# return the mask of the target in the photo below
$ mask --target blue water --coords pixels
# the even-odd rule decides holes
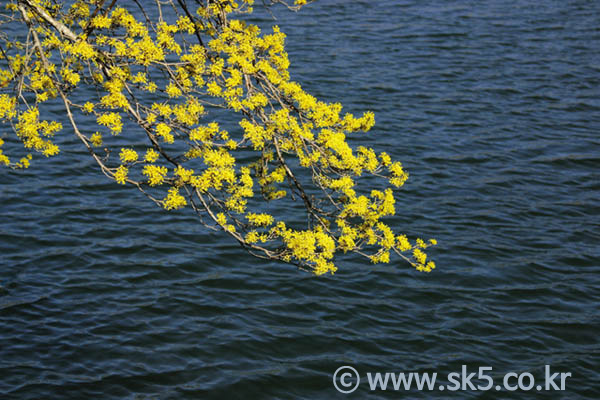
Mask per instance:
[[[28,171],[0,171],[0,399],[110,398],[121,399],[213,399],[446,398],[505,398],[600,399],[600,25],[598,1],[542,1],[361,1],[321,0],[297,14],[276,10],[277,22],[286,34],[293,78],[324,101],[341,101],[349,112],[375,111],[377,127],[352,141],[386,151],[402,162],[411,175],[398,200],[399,215],[392,223],[400,231],[438,239],[439,246],[430,252],[439,267],[431,274],[418,273],[399,260],[377,267],[347,256],[334,277],[316,278],[287,265],[252,259],[236,244],[202,228],[190,213],[162,211],[132,189],[112,183],[100,173],[74,139],[66,139],[61,157],[37,161]],[[565,391],[450,391],[372,392],[366,380],[366,372],[437,372],[443,385],[447,374],[460,371],[463,364],[472,372],[489,365],[496,385],[506,372],[529,372],[542,381],[546,364],[558,372],[570,372]],[[355,367],[363,380],[354,394],[342,395],[333,387],[332,374],[343,364]],[[274,22],[265,15],[253,21],[265,27]]]

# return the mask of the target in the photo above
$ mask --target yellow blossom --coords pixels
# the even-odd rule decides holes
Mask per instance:
[[[175,187],[170,188],[166,197],[163,201],[163,207],[168,210],[177,209],[184,207],[187,203],[184,197],[179,194],[179,189]]]
[[[171,132],[171,128],[167,125],[164,123],[159,123],[156,128],[156,135],[162,137],[165,142],[168,143],[173,143],[174,141],[174,136],[169,132]]]
[[[148,177],[148,181],[150,186],[154,186],[159,185],[163,183],[165,178],[168,171],[166,167],[162,166],[150,165],[145,165],[143,169],[142,174]]]
[[[111,133],[116,134],[121,133],[122,129],[121,115],[117,113],[112,112],[110,113],[101,114],[97,119],[98,124],[108,127],[111,131]]]
[[[119,156],[122,163],[130,163],[134,162],[138,160],[138,156],[137,152],[132,149],[122,148]]]
[[[117,183],[125,185],[127,177],[128,173],[128,168],[122,165],[121,165],[114,174],[114,178],[117,182]]]
[[[94,104],[90,102],[86,102],[83,107],[83,110],[87,113],[92,113],[94,109]]]
[[[90,142],[91,142],[93,146],[97,147],[102,145],[103,142],[101,133],[97,132],[95,132],[90,138]]]
[[[246,217],[250,223],[256,226],[267,226],[272,225],[274,221],[272,216],[268,214],[263,214],[247,213]]]
[[[178,86],[172,83],[169,83],[166,88],[166,92],[169,96],[170,97],[178,97],[182,95],[182,91],[180,90]]]
[[[149,163],[154,163],[159,157],[159,153],[158,153],[153,149],[151,148],[147,150],[145,155],[144,160]]]

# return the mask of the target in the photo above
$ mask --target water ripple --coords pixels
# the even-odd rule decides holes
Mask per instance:
[[[344,256],[337,276],[315,279],[284,265],[257,262],[244,254],[238,246],[202,229],[189,214],[160,211],[140,195],[109,182],[99,174],[72,137],[65,140],[63,157],[41,161],[29,170],[1,174],[0,191],[0,397],[10,399],[69,398],[331,398],[337,396],[330,377],[340,365],[352,365],[360,371],[456,373],[466,363],[473,372],[480,366],[493,366],[493,378],[499,382],[507,371],[529,371],[541,378],[544,365],[572,374],[565,393],[551,393],[552,398],[599,398],[600,340],[600,247],[600,156],[599,35],[594,1],[482,2],[352,1],[334,0],[314,3],[299,14],[277,13],[278,23],[287,34],[293,75],[307,90],[325,100],[343,102],[347,111],[358,113],[368,108],[376,112],[377,124],[372,133],[352,137],[353,143],[372,146],[401,160],[411,174],[397,204],[400,214],[390,222],[405,231],[439,239],[439,248],[433,252],[440,270],[423,276],[397,261],[385,266],[372,266]],[[502,392],[502,398],[546,397],[543,392]],[[447,392],[411,392],[411,398],[443,397]],[[358,397],[386,397],[361,385]],[[459,398],[490,398],[484,392],[460,392]],[[270,25],[269,15],[253,16],[254,23]]]

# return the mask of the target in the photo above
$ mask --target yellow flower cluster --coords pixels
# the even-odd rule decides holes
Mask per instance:
[[[121,115],[112,111],[111,113],[105,113],[98,116],[97,119],[98,124],[109,128],[112,134],[119,134],[122,130],[123,125],[121,119]]]
[[[191,178],[194,174],[194,170],[190,169],[186,169],[179,165],[174,171],[175,177],[176,175],[179,179],[178,184],[181,185],[188,183],[190,183]]]
[[[145,155],[123,145],[138,148],[138,142],[128,140],[136,133],[128,131],[125,139],[103,137],[101,132],[77,134],[94,151],[105,143],[108,155],[95,158],[119,184],[133,183],[141,188],[164,186],[168,194],[159,203],[169,211],[187,206],[183,192],[200,198],[195,204],[204,204],[216,224],[255,251],[264,247],[265,254],[309,268],[316,274],[335,273],[334,254],[353,251],[367,256],[373,263],[388,263],[392,252],[401,253],[417,270],[430,272],[436,267],[424,251],[437,241],[411,240],[395,233],[385,219],[398,212],[393,190],[405,184],[409,174],[385,152],[377,153],[372,148],[351,146],[353,134],[370,130],[376,121],[372,111],[358,116],[343,112],[342,104],[322,102],[289,78],[290,59],[285,49],[285,34],[276,26],[265,34],[255,25],[235,17],[233,13],[252,12],[253,0],[212,0],[196,10],[180,10],[172,20],[161,12],[157,22],[137,18],[123,6],[110,10],[93,0],[77,0],[64,11],[48,0],[33,0],[22,4],[39,9],[27,16],[41,42],[41,50],[3,37],[7,69],[0,68],[0,88],[7,91],[10,84],[30,95],[34,107],[8,94],[0,93],[0,121],[12,123],[25,148],[50,156],[60,151],[50,138],[63,127],[57,122],[40,121],[40,106],[78,90],[96,94],[83,104],[64,103],[81,114],[75,117],[94,118],[114,136],[123,132],[123,115],[140,126],[146,145]],[[302,198],[310,220],[308,229],[292,229],[254,204],[255,193],[268,201]],[[239,128],[228,131],[205,116],[214,109],[227,109],[238,114]],[[358,179],[365,175],[384,177],[386,185],[365,191]],[[0,150],[0,164],[21,168],[29,167],[31,153],[14,163]],[[9,0],[9,12],[21,19],[17,0]],[[286,4],[296,10],[308,0],[295,0]],[[323,201],[313,199],[317,189],[324,193]],[[110,153],[117,148],[118,158]],[[141,175],[144,182],[133,180]],[[53,19],[46,19],[40,9]]]
[[[172,144],[173,142],[174,144],[174,137],[171,133],[171,129],[167,124],[163,123],[159,123],[156,128],[156,135],[163,138],[164,142]]]
[[[90,102],[86,102],[83,107],[83,110],[87,113],[92,113],[94,110],[94,104]]]
[[[115,77],[105,82],[104,86],[108,94],[102,97],[100,101],[103,106],[107,108],[120,108],[127,109],[129,103],[122,91],[125,85],[124,81],[119,77]]]
[[[185,104],[179,104],[172,107],[172,112],[175,117],[176,121],[182,124],[190,127],[198,123],[200,116],[205,113],[204,107],[195,97],[190,97]]]
[[[173,83],[169,83],[166,88],[166,92],[169,96],[170,97],[178,97],[182,95],[182,92],[177,85]]]
[[[215,136],[219,133],[219,126],[217,122],[212,122],[205,126],[202,125],[190,131],[189,135],[189,139],[193,141],[197,141],[202,142],[206,144],[210,144]]]
[[[228,209],[234,212],[241,213],[245,212],[247,205],[247,199],[254,196],[253,186],[254,188],[254,182],[252,178],[250,169],[247,167],[242,167],[240,172],[237,177],[238,185],[232,185],[229,190],[230,195],[225,203],[227,208]]]
[[[246,234],[245,239],[246,242],[251,244],[259,242],[264,243],[268,241],[269,239],[267,235],[265,234],[260,234],[256,231],[251,231]]]
[[[98,15],[93,18],[91,22],[91,26],[98,29],[106,28],[110,28],[112,21],[110,17],[102,15]]]
[[[16,125],[17,136],[23,141],[25,148],[32,148],[46,156],[46,157],[53,156],[59,153],[59,147],[47,139],[43,139],[42,136],[49,137],[53,136],[56,132],[62,129],[62,125],[58,122],[53,121],[49,123],[46,121],[39,121],[39,110],[36,108],[30,108],[18,116],[18,122]]]
[[[393,163],[389,166],[389,170],[391,174],[390,183],[395,186],[398,187],[402,186],[408,178],[408,174],[403,170],[402,165],[399,161]]]
[[[313,270],[316,275],[321,275],[330,272],[332,275],[338,268],[331,262],[336,248],[335,240],[321,229],[317,228],[314,230],[296,231],[292,229],[287,229],[283,223],[279,223],[273,230],[273,233],[279,234],[289,250],[289,257],[306,263],[312,266]]]
[[[102,145],[103,142],[101,133],[97,132],[95,132],[90,138],[90,142],[91,142],[93,146],[97,147]]]
[[[184,197],[179,194],[179,188],[173,187],[169,189],[168,194],[163,201],[164,208],[168,210],[177,209],[184,207],[187,203]]]
[[[235,226],[227,223],[227,217],[222,213],[218,213],[216,217],[217,222],[225,231],[234,232],[236,231]]]
[[[62,44],[62,48],[67,52],[77,57],[84,59],[89,59],[95,57],[96,53],[92,45],[89,44],[85,39],[86,38],[82,38],[75,43],[65,42]]]
[[[147,150],[145,155],[143,160],[149,163],[153,163],[157,161],[160,155],[153,149],[151,148]]]
[[[168,172],[167,168],[163,166],[149,165],[145,165],[143,169],[142,174],[148,177],[148,181],[150,186],[154,186],[162,184]]]
[[[122,148],[119,156],[122,163],[132,163],[137,161],[138,159],[138,155],[136,151],[132,149],[124,148]]]
[[[3,150],[1,149],[2,145],[3,147],[4,141],[1,137],[0,139],[0,164],[4,164],[6,166],[10,165],[10,160],[4,153],[3,155]]]
[[[120,184],[125,185],[128,174],[128,168],[122,165],[120,165],[114,175],[114,179]]]
[[[16,100],[15,98],[5,94],[0,94],[0,119],[13,119],[16,115]]]
[[[268,214],[264,214],[247,213],[246,217],[250,223],[256,226],[268,226],[273,224],[274,220],[272,216]]]
[[[79,83],[80,79],[80,75],[68,68],[63,68],[61,71],[61,75],[64,81],[65,82],[75,86]]]
[[[245,138],[251,142],[255,150],[262,150],[265,146],[265,142],[272,138],[273,131],[265,129],[263,126],[254,124],[245,119],[243,119],[239,124],[244,130],[245,134]]]

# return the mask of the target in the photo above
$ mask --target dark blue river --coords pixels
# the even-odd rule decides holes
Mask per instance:
[[[438,266],[434,273],[419,273],[396,257],[389,265],[377,266],[346,256],[335,276],[315,277],[288,265],[253,259],[235,243],[203,229],[191,213],[162,211],[138,192],[106,179],[72,136],[66,136],[60,157],[36,160],[26,171],[0,170],[0,399],[323,399],[340,398],[599,399],[600,390],[600,4],[594,0],[374,1],[320,0],[297,13],[274,8],[275,22],[265,12],[252,18],[263,28],[277,22],[286,34],[293,78],[322,100],[342,102],[349,112],[375,111],[376,128],[352,141],[386,151],[402,162],[411,175],[397,200],[398,216],[391,222],[400,232],[438,239],[439,245],[428,252]],[[370,390],[367,372],[438,373],[435,390]],[[530,373],[543,386],[546,364],[555,372],[571,373],[563,390],[496,390],[507,372]],[[492,390],[439,390],[464,364],[470,374],[485,366],[494,383]],[[353,366],[362,379],[355,393],[343,395],[334,388],[332,376],[340,366]],[[485,380],[474,378],[473,385],[487,386]]]

